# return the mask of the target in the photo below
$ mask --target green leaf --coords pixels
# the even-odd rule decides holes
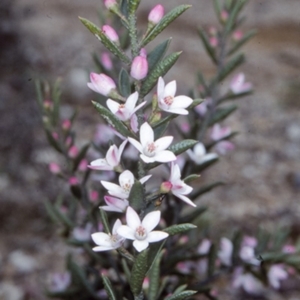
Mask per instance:
[[[187,298],[197,293],[197,291],[187,290],[188,291],[184,291],[174,295],[169,296],[163,299],[166,300],[182,300]]]
[[[187,288],[187,284],[184,284],[182,285],[177,288],[176,289],[174,292],[174,294],[177,294],[183,291]]]
[[[243,38],[242,39],[235,43],[229,51],[228,50],[227,56],[231,55],[232,54],[236,51],[249,40],[255,35],[256,35],[257,31],[256,30],[252,30],[248,32],[243,36]]]
[[[216,110],[214,115],[212,119],[210,120],[209,125],[210,126],[214,125],[214,124],[219,122],[223,120],[229,116],[231,114],[237,109],[237,105],[233,105],[235,104],[228,106],[225,108],[219,108]]]
[[[215,188],[215,187],[220,186],[226,184],[223,182],[219,181],[209,184],[205,185],[198,189],[195,188],[191,194],[190,193],[190,198],[193,199],[195,199],[199,197],[199,196],[208,192]]]
[[[115,292],[109,279],[109,278],[102,274],[102,276],[104,287],[107,293],[109,300],[117,300],[117,298]]]
[[[121,0],[120,6],[120,10],[123,15],[127,18],[128,16],[128,0]]]
[[[153,28],[144,39],[142,42],[141,48],[142,47],[143,47],[151,41],[161,32],[172,22],[178,17],[185,11],[192,6],[190,5],[182,5],[178,6],[173,9],[163,17],[157,25],[153,27]]]
[[[94,34],[107,49],[116,56],[123,62],[129,65],[131,61],[118,45],[110,40],[104,33],[103,31],[94,24],[88,20],[84,18],[79,17],[80,20],[92,34]]]
[[[94,101],[92,101],[93,105],[95,106],[97,110],[106,121],[113,127],[122,135],[125,137],[132,137],[136,138],[133,133],[129,131],[127,127],[125,126],[123,122],[119,120],[116,116],[103,106],[101,104]]]
[[[210,277],[214,274],[216,258],[217,258],[217,252],[216,248],[214,244],[212,244],[209,251],[208,256],[208,263],[207,276]]]
[[[105,232],[108,234],[110,233],[110,228],[108,220],[107,213],[102,209],[100,209],[100,215],[102,223],[104,227]]]
[[[232,30],[236,21],[236,19],[240,11],[247,2],[247,0],[238,0],[240,1],[235,1],[235,4],[233,8],[230,13],[228,20],[226,22],[225,31],[228,35]]]
[[[193,181],[199,178],[201,175],[196,174],[192,174],[188,176],[183,179],[184,183],[188,183]]]
[[[194,225],[189,223],[185,223],[185,224],[174,225],[164,229],[164,232],[167,232],[170,236],[185,232],[189,230],[197,228],[198,227]]]
[[[134,210],[140,210],[143,204],[144,196],[144,188],[140,181],[136,181],[133,185],[130,192],[128,199],[130,204],[130,206],[134,208]]]
[[[137,257],[135,262],[132,268],[130,282],[129,282],[131,290],[135,296],[138,296],[142,290],[142,285],[146,274],[149,268],[148,261],[148,255],[149,249],[145,249],[147,250],[142,251]]]
[[[60,87],[61,79],[57,79],[55,82],[54,86],[53,86],[51,95],[53,103],[52,122],[52,123],[55,127],[58,123],[60,118],[60,116],[59,110],[60,106],[61,91]]]
[[[148,276],[150,280],[150,282],[148,292],[148,299],[151,300],[155,300],[157,299],[160,283],[161,278],[160,277],[160,265],[161,259],[163,255],[163,251],[161,251],[157,256],[151,268]]]
[[[48,199],[44,201],[44,204],[48,215],[54,223],[59,223],[60,221],[59,215],[58,217],[57,214],[55,207]]]
[[[49,130],[45,128],[46,136],[48,141],[51,146],[59,152],[62,153],[63,151],[59,142],[55,139],[54,138],[52,135],[52,134]]]
[[[42,112],[43,108],[43,100],[44,100],[41,84],[40,80],[35,80],[35,85],[36,91],[37,101]]]
[[[215,49],[211,46],[208,38],[206,33],[204,29],[200,28],[199,28],[198,32],[205,49],[207,53],[214,63],[216,64],[218,63],[216,57],[215,53]]]
[[[219,157],[214,157],[216,158],[213,158],[209,160],[205,161],[198,165],[195,165],[194,168],[193,172],[200,173],[207,168],[218,161],[219,159]]]
[[[167,129],[169,124],[169,122],[164,122],[159,125],[160,126],[155,126],[155,128],[153,128],[155,140],[163,136],[163,135]]]
[[[187,139],[172,145],[167,149],[171,151],[176,155],[178,155],[195,146],[195,145],[200,142],[195,140],[189,139]]]
[[[135,14],[136,11],[140,3],[140,0],[128,0],[128,5],[129,13],[131,14]]]
[[[182,52],[174,52],[176,53],[172,53],[166,57],[156,65],[146,78],[142,86],[141,91],[141,96],[139,97],[142,97],[149,93],[149,92],[154,86],[157,82],[157,81],[160,76],[164,76],[175,63],[179,57],[181,53]]]
[[[221,8],[220,1],[218,0],[214,0],[214,7],[216,15],[219,16],[221,12]]]
[[[89,142],[88,144],[84,145],[81,149],[79,153],[76,158],[75,158],[73,162],[73,166],[72,170],[74,173],[77,169],[80,163],[85,156],[90,146]]]
[[[207,211],[207,207],[198,207],[194,209],[193,208],[192,212],[184,216],[179,219],[179,223],[184,223],[191,222],[201,215],[205,212]]]
[[[148,72],[150,73],[155,65],[163,58],[168,48],[172,38],[170,38],[168,39],[157,46],[156,45],[155,49],[150,52],[147,57],[148,63],[148,67],[149,71]]]
[[[122,96],[127,98],[131,93],[131,87],[130,80],[128,72],[124,69],[122,68],[119,74],[119,91],[120,91]]]

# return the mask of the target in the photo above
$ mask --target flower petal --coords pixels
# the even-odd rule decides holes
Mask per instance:
[[[147,239],[149,243],[155,242],[159,241],[168,237],[169,235],[168,233],[161,231],[153,231],[149,233]]]
[[[121,186],[122,186],[128,183],[131,185],[134,183],[134,176],[132,172],[128,170],[123,171],[120,175],[119,178],[120,187]]]
[[[173,140],[173,136],[166,136],[161,138],[160,138],[155,141],[154,143],[156,147],[155,151],[158,153],[159,152],[163,150],[164,150],[169,147],[169,146],[172,142]]]
[[[181,174],[180,169],[178,164],[175,164],[175,162],[172,162],[171,165],[171,171],[170,180],[172,183],[176,181],[181,178]]]
[[[140,152],[142,153],[143,151],[142,145],[136,140],[132,138],[128,137],[129,142]]]
[[[182,108],[177,108],[169,107],[167,111],[166,109],[167,112],[180,115],[188,115],[189,112],[186,109]]]
[[[164,97],[164,94],[163,96],[165,87],[164,81],[162,77],[159,77],[158,82],[157,89],[157,93],[158,99],[160,99]]]
[[[89,166],[89,168],[97,170],[113,170],[113,167],[109,165],[108,164],[106,160],[107,159],[100,158],[102,159],[97,159],[91,162]]]
[[[109,246],[99,246],[92,248],[93,251],[98,252],[112,250],[116,248],[117,247]]]
[[[147,233],[151,232],[158,224],[160,220],[161,214],[161,212],[159,211],[154,211],[149,213],[144,217],[144,218],[142,222],[142,226],[147,230]]]
[[[122,226],[122,224],[120,220],[121,219],[117,219],[114,224],[112,231],[112,234],[116,234],[117,233],[117,229],[121,226]]]
[[[118,160],[120,163],[121,156],[128,141],[127,139],[123,141],[120,146],[118,150]]]
[[[141,225],[141,223],[140,219],[138,215],[133,208],[129,206],[127,209],[126,214],[126,220],[127,224],[131,229],[135,231],[137,227]]]
[[[140,158],[146,163],[152,163],[156,161],[155,158],[156,157],[149,157],[143,154],[140,154]]]
[[[192,103],[193,101],[194,100],[190,98],[190,97],[182,95],[178,96],[177,96],[173,99],[173,103],[171,105],[172,108],[185,108],[189,107]]]
[[[108,150],[106,156],[106,160],[109,165],[113,167],[117,166],[119,164],[118,155],[118,149],[116,145],[112,145]]]
[[[96,232],[98,233],[93,233],[91,236],[93,240],[97,245],[104,246],[111,246],[111,240],[109,235],[103,232]]]
[[[145,147],[148,143],[152,143],[154,140],[154,133],[150,125],[146,122],[142,124],[140,130],[140,140],[142,147]]]
[[[134,240],[135,240],[134,232],[135,231],[131,229],[131,228],[126,225],[121,225],[117,230],[117,234],[127,239]]]
[[[137,240],[136,239],[133,243],[133,245],[138,252],[140,252],[147,248],[149,244],[150,243],[146,240],[141,240],[143,241]]]
[[[174,97],[176,92],[177,87],[176,82],[175,80],[174,80],[170,82],[165,86],[164,93],[163,97],[165,97],[169,96]]]
[[[190,205],[194,207],[196,207],[196,204],[195,204],[187,197],[183,195],[172,191],[173,195],[174,195],[179,198],[183,201]]]
[[[138,99],[138,92],[135,92],[129,96],[126,101],[125,106],[128,111],[132,113],[133,113],[133,111],[135,107],[136,103]]]
[[[108,108],[109,108],[109,109],[113,114],[117,114],[116,113],[119,109],[119,105],[120,107],[119,103],[116,103],[118,102],[111,100],[113,99],[108,99],[106,103]]]
[[[152,177],[152,175],[148,175],[146,176],[145,176],[140,179],[139,178],[140,183],[144,184],[146,181]]]
[[[176,160],[176,157],[173,152],[172,152],[168,150],[164,150],[166,151],[162,151],[157,154],[154,158],[155,158],[155,161],[160,162],[168,162]]]

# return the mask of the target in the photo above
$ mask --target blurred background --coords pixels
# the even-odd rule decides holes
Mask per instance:
[[[79,141],[83,142],[92,137],[99,118],[89,102],[95,96],[86,86],[89,72],[95,70],[91,54],[101,52],[102,46],[84,27],[77,17],[82,16],[98,24],[97,10],[101,8],[100,0],[2,0],[0,6],[0,214],[0,299],[43,299],[43,287],[50,272],[63,270],[63,259],[67,249],[57,236],[55,230],[46,214],[43,202],[46,198],[54,200],[60,188],[66,188],[49,173],[48,164],[59,159],[47,142],[43,132],[41,119],[36,102],[34,79],[39,78],[53,81],[58,77],[62,77],[63,99],[63,113],[75,106],[81,107],[77,123],[79,130]],[[299,16],[300,8],[299,0],[250,0],[244,11],[247,18],[243,29],[257,28],[258,34],[244,47],[246,62],[240,69],[254,86],[256,93],[240,100],[238,111],[225,122],[240,134],[233,140],[237,149],[226,156],[206,174],[202,176],[204,182],[214,179],[226,182],[226,186],[217,189],[201,198],[201,203],[209,207],[209,218],[219,220],[213,224],[213,229],[221,229],[225,234],[227,229],[241,228],[252,235],[259,226],[273,231],[280,226],[289,226],[295,235],[300,233],[300,208],[299,204],[300,180],[300,36]],[[195,73],[200,68],[206,75],[213,74],[214,70],[200,43],[196,30],[198,26],[217,25],[211,1],[187,0],[183,3],[194,5],[170,26],[158,39],[157,43],[169,37],[173,37],[169,52],[184,50],[179,60],[166,77],[167,81],[177,79],[180,91],[185,92],[195,85]],[[159,1],[142,1],[139,10],[139,23],[145,29],[149,10]],[[282,299],[298,299],[295,286],[292,291],[286,291]],[[174,0],[162,3],[167,11],[184,1]],[[155,46],[150,44],[149,51]]]

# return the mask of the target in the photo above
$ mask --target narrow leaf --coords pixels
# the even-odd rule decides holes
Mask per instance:
[[[168,297],[164,298],[164,300],[181,300],[186,299],[191,296],[197,293],[197,291],[187,290],[188,291],[184,291],[174,295],[172,295]]]
[[[191,182],[199,178],[201,175],[196,174],[192,174],[188,176],[183,179],[184,182],[187,183]]]
[[[148,299],[151,300],[156,300],[158,294],[160,283],[161,278],[160,277],[160,265],[161,259],[163,255],[163,251],[162,250],[156,258],[150,270],[149,275],[150,282],[148,292]]]
[[[181,53],[182,52],[176,52],[171,54],[166,57],[156,65],[146,78],[142,86],[141,91],[141,97],[142,97],[149,93],[149,92],[154,86],[157,82],[157,81],[160,76],[164,76],[175,63],[179,57]]]
[[[116,116],[103,106],[101,104],[94,101],[92,101],[93,105],[95,106],[97,110],[106,121],[113,127],[122,135],[126,137],[134,137],[136,138],[133,133],[129,131],[127,127],[125,126],[123,122],[119,120]]]
[[[206,33],[204,29],[200,28],[198,31],[200,37],[206,51],[209,56],[216,65],[217,63],[217,61],[214,48],[211,46],[208,38]]]
[[[144,196],[144,188],[142,184],[138,181],[136,181],[133,185],[130,192],[128,199],[131,207],[132,207],[136,210],[140,210],[143,204]]]
[[[156,48],[149,53],[147,57],[148,63],[149,72],[151,72],[153,68],[164,56],[168,48],[172,38],[170,38],[168,39],[157,46],[156,47]]]
[[[149,43],[151,41],[161,32],[172,22],[178,17],[185,11],[192,6],[190,5],[182,5],[178,6],[173,9],[163,17],[159,23],[154,27],[144,39],[142,42],[142,47]]]
[[[217,256],[217,252],[216,248],[214,244],[212,244],[209,251],[208,258],[208,265],[207,276],[210,277],[214,274],[216,258]]]
[[[57,151],[61,153],[63,152],[61,146],[57,140],[53,137],[51,132],[47,129],[45,127],[46,136],[48,140],[48,141],[52,147],[56,149]]]
[[[73,163],[73,167],[72,169],[74,173],[77,169],[80,163],[85,156],[89,148],[90,144],[89,143],[85,145],[81,148],[81,149],[79,153],[75,159],[74,159]]]
[[[215,187],[220,186],[226,184],[223,182],[219,181],[211,184],[208,184],[198,189],[195,188],[191,194],[190,193],[190,198],[193,199],[195,199],[199,197],[199,196],[208,192],[215,188]]]
[[[149,268],[148,261],[148,255],[149,249],[145,249],[147,250],[142,251],[137,257],[135,262],[132,268],[130,282],[129,282],[131,290],[135,296],[139,295],[142,290],[142,285],[146,274]]]
[[[249,40],[255,35],[256,35],[257,31],[256,30],[252,30],[248,32],[247,32],[240,41],[236,42],[228,52],[227,55],[228,56],[232,54],[236,51]]]
[[[207,207],[198,207],[194,209],[193,209],[191,213],[180,218],[179,223],[182,223],[193,222],[194,220],[205,212],[207,211]]]
[[[215,125],[213,124],[218,123],[226,118],[231,114],[237,109],[237,105],[233,105],[235,104],[228,106],[225,108],[218,108],[215,113],[212,119],[210,120],[209,125],[210,126]]]
[[[189,230],[197,228],[198,227],[192,224],[187,223],[185,224],[174,225],[164,229],[164,232],[167,232],[170,236],[185,232]]]
[[[130,64],[130,60],[124,52],[120,49],[118,45],[110,40],[104,33],[103,31],[94,24],[88,20],[84,18],[79,17],[80,20],[92,34],[94,34],[105,47],[112,53],[116,56],[123,62],[127,64]]]
[[[193,140],[191,139],[187,139],[172,145],[167,149],[171,151],[176,155],[178,155],[195,146],[199,141]]]
[[[110,233],[110,228],[108,220],[107,213],[102,209],[100,209],[100,215],[102,223],[104,227],[104,229],[107,234]]]
[[[214,0],[214,7],[216,15],[219,16],[221,12],[221,8],[220,1],[218,0]]]
[[[109,300],[117,300],[117,298],[115,292],[109,279],[109,278],[102,274],[102,276],[104,287],[107,293]]]
[[[122,96],[127,98],[131,93],[131,87],[130,80],[128,72],[124,69],[122,68],[119,74],[119,90]]]
[[[247,0],[241,0],[239,1],[235,1],[235,4],[233,8],[230,13],[228,20],[226,22],[225,31],[228,35],[231,32],[233,28],[236,21],[236,19],[240,11],[243,7],[246,4]]]

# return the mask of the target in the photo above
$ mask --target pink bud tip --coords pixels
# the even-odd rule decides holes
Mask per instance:
[[[108,52],[103,52],[100,59],[102,64],[106,70],[112,70],[113,66],[112,61]]]
[[[146,58],[141,56],[138,56],[134,58],[131,66],[131,71],[130,73],[133,78],[137,80],[141,80],[145,78],[147,76],[148,70],[148,62]]]
[[[73,177],[69,178],[69,184],[72,185],[78,185],[79,183],[78,179],[76,177]]]
[[[63,121],[62,124],[62,129],[66,131],[70,129],[71,125],[71,121],[67,119]]]
[[[52,137],[56,140],[60,139],[59,138],[59,136],[57,132],[53,132],[52,135]]]
[[[117,4],[116,0],[104,0],[104,4],[107,9],[110,9],[117,5]]]
[[[142,48],[140,51],[140,56],[144,57],[145,59],[147,56],[147,52],[145,48]]]
[[[163,182],[160,187],[160,192],[164,194],[169,193],[171,191],[172,187],[173,186],[171,182],[167,181],[165,182]]]
[[[53,162],[49,164],[49,169],[51,173],[55,174],[59,174],[61,171],[61,169],[59,165]]]
[[[243,37],[243,32],[239,30],[235,30],[237,31],[234,31],[232,37],[234,41],[238,41],[242,39]]]
[[[99,197],[99,193],[97,191],[93,190],[91,190],[89,194],[89,197],[91,202],[95,202],[97,201]]]
[[[103,32],[107,37],[108,38],[113,42],[119,42],[119,38],[117,33],[116,32],[111,26],[107,25],[103,25],[102,30]]]
[[[212,37],[210,37],[209,40],[210,45],[214,48],[218,46],[218,39],[214,36]]]
[[[226,10],[222,10],[220,14],[220,17],[223,22],[226,22],[229,16],[228,12]]]
[[[69,149],[68,154],[70,158],[75,158],[77,156],[79,152],[77,147],[75,146],[73,146]]]
[[[151,10],[148,16],[148,21],[152,23],[153,24],[158,24],[164,15],[164,7],[160,4],[158,4]]]
[[[54,106],[53,105],[52,101],[48,100],[44,100],[44,103],[43,104],[45,109],[50,109]]]
[[[87,84],[89,88],[96,92],[101,94],[105,96],[107,96],[112,90],[116,88],[116,85],[112,78],[102,73],[101,74],[91,73],[90,76],[90,80],[92,81]]]
[[[80,162],[78,169],[83,172],[87,170],[88,162],[86,159],[82,159]]]

